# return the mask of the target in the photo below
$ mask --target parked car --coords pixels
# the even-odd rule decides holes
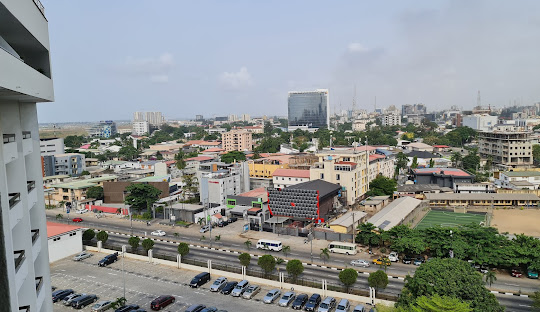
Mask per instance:
[[[243,280],[237,284],[231,293],[231,296],[235,297],[239,297],[242,295],[249,285],[249,283],[247,280]]]
[[[214,282],[210,287],[210,291],[214,292],[218,292],[222,290],[225,286],[227,282],[227,278],[223,277],[219,277],[219,278],[214,281]]]
[[[79,217],[78,218],[74,218],[73,217],[72,222],[74,222],[78,223],[83,222],[83,219]]]
[[[272,303],[280,296],[281,292],[279,289],[272,289],[267,293],[263,299],[263,302],[267,304],[271,304]]]
[[[321,312],[331,312],[336,304],[336,299],[332,297],[329,296],[324,299],[319,306],[318,310],[316,311]]]
[[[374,264],[381,265],[383,264],[383,262],[387,265],[385,266],[389,266],[391,265],[391,261],[387,258],[376,258],[378,259],[373,259],[372,261]]]
[[[239,282],[233,281],[230,282],[229,281],[221,291],[221,294],[228,295],[231,293],[238,283]]]
[[[531,279],[538,279],[539,277],[538,272],[531,269],[528,269],[527,272],[527,277]]]
[[[519,268],[513,268],[511,271],[511,275],[512,277],[516,277],[518,278],[522,277],[523,274],[521,269]]]
[[[170,295],[162,295],[155,299],[151,302],[150,306],[152,310],[160,310],[165,307],[175,302],[175,297],[174,297]]]
[[[95,295],[84,295],[75,299],[71,304],[72,307],[76,309],[80,309],[85,307],[92,303],[95,303],[98,299],[99,298]]]
[[[370,265],[368,261],[366,260],[360,259],[356,259],[358,260],[353,260],[349,263],[353,266],[365,267],[369,267]]]
[[[489,269],[486,265],[482,265],[478,270],[480,273],[484,274],[488,273]]]
[[[407,255],[403,257],[402,262],[405,264],[411,264],[413,260],[413,257],[408,255]]]
[[[256,294],[260,292],[261,288],[259,286],[255,285],[250,285],[243,294],[242,297],[245,299],[252,299]]]
[[[210,280],[210,273],[206,272],[202,272],[194,277],[191,281],[189,285],[189,286],[193,288],[197,288],[201,286]]]
[[[356,306],[355,307],[353,311],[354,312],[366,312],[365,310],[365,306],[361,304],[360,304]]]
[[[88,258],[92,256],[93,256],[93,254],[87,251],[83,251],[74,256],[73,260],[76,261],[80,261]]]
[[[424,258],[420,257],[416,257],[414,260],[414,265],[419,266],[423,263],[425,262]]]
[[[398,262],[399,260],[398,253],[396,252],[391,252],[388,257],[388,259],[392,262]]]
[[[151,232],[151,235],[158,236],[164,236],[167,234],[163,231],[161,230],[158,230]]]
[[[128,312],[133,311],[139,309],[139,306],[135,304],[129,304],[131,305],[126,305],[119,308],[114,311],[116,312]]]
[[[218,227],[224,227],[228,225],[229,223],[226,221],[222,220],[218,222]]]
[[[204,233],[209,231],[210,229],[210,225],[205,225],[201,227],[200,232],[200,233]]]
[[[73,293],[67,296],[63,299],[63,304],[66,306],[71,306],[72,301],[77,298],[81,296],[85,295],[87,294],[79,294]]]
[[[116,252],[112,254],[106,256],[98,262],[98,265],[102,267],[104,267],[117,261],[118,259],[118,252]]]
[[[227,221],[229,224],[237,221],[239,219],[236,217],[231,217],[230,219],[229,217]]]
[[[196,304],[192,305],[185,310],[185,312],[199,312],[205,308],[207,306],[200,304]]]
[[[350,302],[346,299],[341,299],[336,308],[335,312],[349,312],[350,308]]]
[[[218,309],[215,307],[207,307],[204,309],[200,311],[202,312],[216,312]]]
[[[304,310],[307,311],[315,311],[319,305],[321,301],[322,298],[321,297],[319,294],[315,293],[316,294],[312,294],[308,301],[305,305]]]
[[[108,310],[112,305],[112,301],[106,300],[98,302],[92,307],[92,311],[94,311],[99,312]]]
[[[306,294],[299,294],[293,302],[291,306],[293,310],[294,309],[297,310],[301,310],[304,306],[306,303],[308,299],[308,295]]]
[[[278,302],[278,305],[283,307],[287,307],[295,298],[296,296],[295,292],[291,291],[289,291],[284,294]]]
[[[57,290],[52,293],[52,301],[55,302],[62,300],[69,295],[73,294],[75,292],[71,289],[67,289],[63,290]]]
[[[148,312],[144,309],[141,308],[137,309],[130,312]]]

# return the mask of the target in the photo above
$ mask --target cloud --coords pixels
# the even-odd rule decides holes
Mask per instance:
[[[222,87],[229,90],[238,90],[246,88],[252,86],[254,83],[252,78],[246,67],[241,67],[238,72],[223,72],[219,77],[219,81]]]
[[[348,51],[351,53],[360,53],[367,52],[371,49],[369,49],[361,44],[362,43],[350,43],[348,46]]]
[[[120,71],[132,76],[139,76],[144,77],[155,83],[167,83],[169,80],[169,74],[171,70],[175,65],[173,54],[168,53],[164,53],[157,57],[136,57],[128,56],[120,69]]]

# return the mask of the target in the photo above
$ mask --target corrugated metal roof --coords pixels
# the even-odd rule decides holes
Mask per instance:
[[[387,230],[397,225],[406,217],[420,205],[422,201],[411,197],[402,197],[395,200],[372,217],[367,221],[377,227],[382,229]]]
[[[525,194],[491,193],[431,193],[425,194],[426,200],[493,200],[514,200],[535,201],[539,201],[540,199],[537,195],[533,194]]]

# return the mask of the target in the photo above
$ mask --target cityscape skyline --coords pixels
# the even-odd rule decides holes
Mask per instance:
[[[455,105],[467,108],[475,107],[477,91],[481,89],[483,103],[501,107],[517,100],[526,105],[540,100],[534,70],[540,61],[536,58],[539,19],[533,15],[540,7],[536,2],[507,3],[448,1],[381,4],[346,1],[329,6],[322,2],[298,2],[285,6],[266,3],[232,2],[190,3],[166,2],[157,7],[150,3],[131,3],[127,12],[124,5],[116,4],[95,2],[83,7],[73,2],[45,0],[44,4],[50,19],[53,73],[55,79],[56,109],[47,112],[39,106],[40,122],[59,122],[76,120],[129,119],[132,111],[161,111],[170,118],[188,118],[197,114],[208,116],[225,115],[231,111],[256,115],[287,115],[287,92],[328,88],[333,95],[331,110],[351,107],[355,84],[357,108],[372,110],[376,98],[378,107],[416,103],[443,108]],[[272,16],[280,16],[280,23],[275,23]],[[77,104],[78,110],[68,109]]]

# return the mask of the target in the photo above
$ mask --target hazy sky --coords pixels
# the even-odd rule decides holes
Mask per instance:
[[[373,110],[376,95],[377,107],[422,102],[431,110],[457,105],[466,108],[476,105],[477,91],[481,89],[482,103],[501,107],[517,100],[527,104],[540,101],[540,1],[458,1],[343,1],[236,1],[230,0],[198,1],[109,1],[42,0],[49,23],[53,74],[56,102],[38,105],[40,122],[89,121],[108,119],[131,119],[133,110],[161,110],[167,118],[193,118],[198,113],[207,117],[246,113],[253,115],[287,115],[287,91],[330,88],[331,110],[350,107],[356,83],[358,108]]]

